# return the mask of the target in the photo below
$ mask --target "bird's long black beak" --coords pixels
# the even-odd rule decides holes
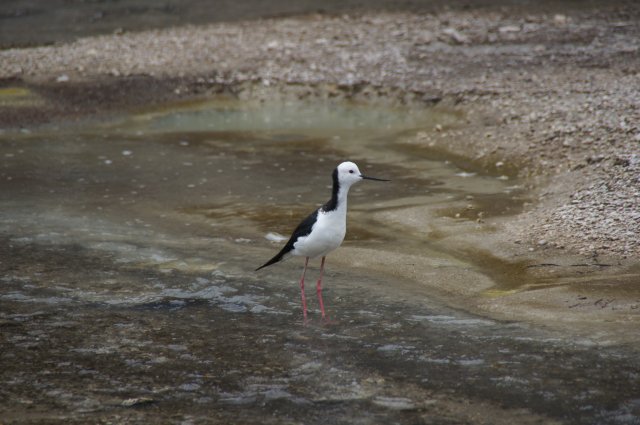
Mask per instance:
[[[379,181],[389,181],[391,180],[367,176],[361,174],[360,177],[363,179]]]

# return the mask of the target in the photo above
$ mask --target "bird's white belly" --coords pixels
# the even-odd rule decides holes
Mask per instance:
[[[313,258],[326,255],[331,251],[339,247],[343,241],[346,233],[346,213],[341,217],[339,211],[333,211],[329,213],[319,212],[317,220],[312,229],[311,233],[307,236],[299,238],[295,245],[291,254]]]

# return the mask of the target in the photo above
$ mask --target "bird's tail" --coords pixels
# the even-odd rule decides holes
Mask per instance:
[[[271,259],[261,266],[254,270],[257,271],[280,261],[283,260],[284,256],[284,250],[283,250],[276,255]]]

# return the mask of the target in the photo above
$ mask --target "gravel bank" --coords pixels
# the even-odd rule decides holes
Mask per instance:
[[[328,87],[365,96],[376,91],[394,90],[428,102],[442,100],[466,112],[469,124],[463,128],[445,128],[436,136],[418,135],[416,144],[470,156],[478,163],[497,170],[517,167],[539,194],[539,200],[508,226],[511,239],[536,250],[558,248],[582,254],[635,259],[640,257],[640,42],[640,8],[632,3],[609,3],[598,8],[583,8],[559,13],[505,6],[499,10],[452,11],[433,14],[376,13],[334,17],[319,15],[167,29],[86,38],[64,45],[0,51],[0,77],[6,86],[24,84],[39,92],[78,93],[77,88],[96,83],[126,84],[134,78],[161,82],[155,88],[176,97],[210,91],[222,85],[256,82],[265,86],[292,84]],[[19,122],[20,106],[0,105],[12,117]]]

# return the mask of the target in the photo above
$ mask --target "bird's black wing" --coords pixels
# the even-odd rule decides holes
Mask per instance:
[[[313,227],[317,219],[318,210],[316,210],[306,218],[297,226],[292,235],[280,252],[267,262],[255,270],[257,271],[265,267],[269,266],[282,260],[287,253],[294,249],[294,244],[298,238],[306,236],[310,234]]]

